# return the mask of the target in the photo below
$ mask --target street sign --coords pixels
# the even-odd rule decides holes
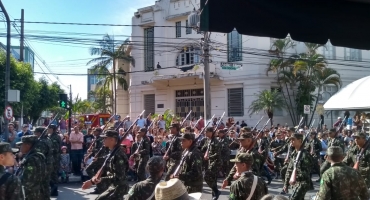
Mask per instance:
[[[242,68],[242,64],[236,63],[229,63],[221,62],[221,68],[224,70],[241,70]]]
[[[310,114],[310,105],[304,105],[304,114]]]
[[[11,120],[13,117],[13,110],[11,106],[7,106],[4,111],[4,114],[5,118],[8,118],[6,119]]]

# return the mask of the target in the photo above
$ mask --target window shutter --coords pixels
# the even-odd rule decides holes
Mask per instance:
[[[145,112],[143,117],[145,117],[150,114],[148,113],[155,114],[155,94],[148,94],[144,95],[144,106]]]
[[[228,115],[229,117],[238,116],[244,116],[244,95],[243,88],[230,88],[232,89],[228,89]]]

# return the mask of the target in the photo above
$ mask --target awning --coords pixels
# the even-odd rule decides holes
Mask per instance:
[[[361,49],[370,49],[370,2],[365,0],[360,1],[340,0],[201,0],[201,8],[200,31],[206,31],[228,33],[235,28],[240,34],[276,38],[284,38],[289,34],[293,40],[307,42],[322,44],[326,44],[329,38],[332,45]]]
[[[370,76],[368,76],[361,79],[355,81],[343,88],[329,99],[324,105],[324,109],[327,110],[370,110],[370,95],[368,95],[370,83]]]

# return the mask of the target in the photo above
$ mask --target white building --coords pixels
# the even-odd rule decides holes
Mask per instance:
[[[132,19],[132,38],[133,44],[131,53],[136,61],[135,67],[131,67],[129,94],[129,111],[132,116],[137,116],[144,108],[147,113],[162,113],[167,109],[171,109],[181,116],[185,116],[191,108],[197,117],[203,114],[204,109],[203,96],[203,67],[200,46],[201,34],[187,27],[187,17],[194,8],[199,8],[200,0],[157,0],[154,5],[138,9]],[[266,76],[266,68],[270,59],[268,52],[271,46],[271,38],[240,35],[235,31],[229,34],[219,33],[211,33],[211,61],[210,65],[211,79],[211,104],[212,114],[219,116],[225,111],[224,122],[229,117],[234,117],[236,121],[246,120],[249,125],[254,125],[265,113],[260,113],[250,117],[248,111],[249,104],[255,99],[255,93],[263,90],[276,88],[277,86],[274,76]],[[363,62],[370,58],[370,53],[366,51],[355,50],[338,47],[325,50],[319,50],[331,59],[338,59],[334,62],[341,65],[330,65],[330,67],[337,69],[341,74],[344,86],[353,81],[368,75],[370,70],[365,68],[353,67],[353,65],[365,65]],[[291,123],[290,117],[286,111],[274,111],[274,124],[279,124]],[[228,70],[223,63],[235,63],[243,66],[237,70]],[[327,87],[325,91],[333,91],[333,87]],[[333,113],[334,119],[342,113]],[[324,102],[329,95],[325,93],[323,98]],[[297,52],[303,45],[297,45]],[[159,63],[161,69],[156,68]],[[193,71],[193,66],[198,69]],[[344,60],[354,60],[349,62]]]

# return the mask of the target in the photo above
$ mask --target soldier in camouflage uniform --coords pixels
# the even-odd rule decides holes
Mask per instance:
[[[332,146],[338,146],[342,148],[342,149],[344,153],[345,147],[345,145],[343,140],[339,135],[338,137],[336,129],[330,129],[329,133],[329,137],[328,148]],[[324,161],[321,166],[320,169],[320,177],[326,170],[330,168],[330,163],[326,161]]]
[[[231,184],[230,189],[229,200],[243,200],[247,199],[254,200],[260,200],[264,195],[268,194],[267,186],[263,179],[254,175],[250,170],[253,164],[253,158],[250,154],[246,153],[240,153],[233,159],[229,161],[235,163],[236,169],[240,177],[234,182]],[[256,181],[256,186],[253,191],[252,186]]]
[[[166,151],[170,152],[162,158],[166,161],[167,161],[167,173],[165,177],[165,181],[168,181],[173,173],[180,162],[182,153],[181,141],[179,138],[181,137],[180,132],[180,125],[178,124],[172,124],[170,127],[170,129],[172,136],[173,137],[171,141],[167,142],[169,143],[168,150]]]
[[[135,152],[134,156],[139,156],[139,160],[137,168],[137,173],[138,181],[143,181],[146,179],[146,175],[145,168],[149,159],[150,153],[150,147],[151,147],[149,138],[146,135],[147,131],[145,128],[141,128],[138,132],[142,139],[140,143],[139,149]]]
[[[54,125],[52,124],[48,126],[48,130],[47,130],[52,144],[52,148],[53,166],[53,170],[51,171],[50,184],[51,188],[51,192],[50,196],[58,196],[58,175],[60,166],[61,152],[61,140],[60,136],[56,133],[56,128],[58,128]]]
[[[187,155],[184,159],[182,166],[178,166],[180,171],[177,176],[171,176],[171,178],[179,178],[183,182],[187,189],[187,192],[190,193],[202,192],[203,185],[202,166],[203,161],[203,157],[201,153],[197,147],[195,141],[195,135],[191,133],[185,133],[180,139],[182,140],[181,144],[184,150],[183,156]]]
[[[36,151],[41,153],[45,156],[46,160],[45,180],[42,184],[41,189],[41,194],[44,195],[44,199],[49,200],[50,198],[50,181],[51,173],[53,169],[53,156],[52,143],[47,134],[45,134],[41,137],[40,137],[43,132],[44,132],[45,128],[43,127],[37,127],[34,132],[34,136],[35,135],[40,138],[39,139],[39,140],[34,147]]]
[[[14,161],[15,161],[13,153],[15,153],[19,150],[15,149],[12,149],[9,143],[1,142],[0,145],[0,179],[4,179],[3,184],[0,185],[0,199],[5,200],[22,200],[24,199],[21,182],[16,176],[9,173],[5,172],[5,167],[11,167],[15,165]]]
[[[20,178],[24,190],[24,194],[27,200],[39,200],[44,199],[44,196],[41,192],[41,187],[43,182],[45,182],[45,176],[46,164],[45,157],[42,153],[38,152],[33,148],[38,141],[38,137],[34,135],[22,136],[21,142],[18,142],[17,145],[21,145],[20,150],[23,155],[26,155],[20,163],[20,167],[17,174]]]
[[[289,200],[303,200],[306,194],[310,187],[311,182],[310,175],[312,167],[312,159],[309,153],[305,149],[301,149],[302,144],[304,135],[295,133],[291,138],[291,143],[295,150],[292,153],[289,162],[285,178],[283,191],[288,191],[289,184],[293,185],[293,192]],[[296,183],[290,183],[291,176],[294,169],[294,163],[297,158],[299,150],[301,152],[301,156],[298,163],[297,168]]]
[[[95,177],[83,183],[82,189],[88,189],[93,185],[98,183],[102,181],[108,181],[110,184],[109,188],[97,197],[96,200],[122,200],[124,196],[128,191],[129,188],[126,179],[126,172],[128,168],[128,160],[126,154],[120,149],[115,152],[106,164],[107,176]],[[117,146],[117,142],[119,142],[119,132],[112,130],[108,130],[102,137],[104,137],[104,144],[111,152]]]
[[[284,164],[282,168],[280,170],[281,179],[284,180],[285,178],[286,171],[288,166],[289,157],[288,152],[290,155],[293,150],[293,148],[291,145],[290,140],[291,135],[295,133],[295,129],[293,128],[289,128],[289,130],[287,130],[285,141],[285,143],[283,147],[276,150],[273,154],[275,158],[281,156],[279,157],[284,157]]]
[[[225,177],[226,174],[228,174],[229,170],[230,149],[229,146],[229,139],[225,135],[228,131],[228,129],[226,128],[222,130],[219,130],[218,133],[218,138],[221,148],[221,157],[222,167],[221,169],[222,177]]]
[[[320,185],[320,189],[315,200],[347,199],[345,200],[358,199],[368,200],[370,197],[364,180],[361,176],[359,172],[352,168],[347,166],[340,161],[344,158],[343,150],[337,146],[333,146],[327,149],[327,160],[331,163],[331,167],[325,171],[321,178]]]
[[[219,142],[214,135],[214,131],[213,127],[207,127],[205,136],[207,137],[207,141],[203,147],[202,148],[202,152],[205,152],[204,157],[204,162],[208,163],[208,165],[207,169],[205,169],[204,179],[207,184],[212,190],[212,194],[213,200],[217,200],[219,197],[221,193],[218,189],[217,186],[217,179],[219,170],[221,166],[221,147],[219,143]]]
[[[150,176],[145,180],[137,183],[133,185],[129,191],[127,197],[126,195],[125,200],[155,200],[155,188],[156,186],[160,181],[164,171],[165,164],[164,160],[160,157],[151,157],[147,163],[147,164],[146,168],[149,173]]]
[[[282,140],[282,135],[279,131],[276,135],[275,141],[274,139],[270,144],[271,151],[277,152],[275,151],[279,150],[284,147],[286,141]],[[285,157],[279,156],[279,155],[275,157],[274,162],[274,170],[276,174],[276,180],[279,176],[280,172],[280,170],[284,164],[284,161]]]
[[[310,134],[310,140],[306,142],[305,148],[310,154],[312,156],[313,166],[311,173],[311,179],[313,173],[317,173],[320,177],[320,167],[319,165],[320,153],[322,150],[322,148],[321,141],[316,137],[317,133],[313,131],[311,131]],[[314,189],[314,187],[312,182],[311,180],[310,189]]]
[[[364,148],[366,143],[366,134],[362,133],[355,133],[354,138],[355,136],[355,140],[356,146],[352,148],[348,151],[346,156],[343,160],[343,163],[351,167],[353,167],[356,162],[358,156],[361,152],[362,148]],[[362,177],[365,181],[367,188],[370,188],[370,150],[368,147],[363,153],[363,155],[359,158],[358,169],[358,170]]]

